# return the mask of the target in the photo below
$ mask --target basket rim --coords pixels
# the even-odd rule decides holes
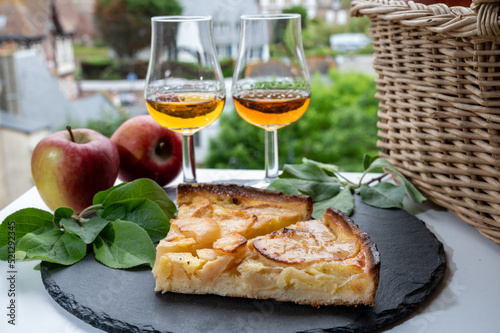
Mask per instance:
[[[353,0],[351,3],[350,16],[354,17],[367,16],[376,16],[381,19],[394,22],[396,21],[403,25],[417,27],[448,37],[459,38],[477,38],[498,43],[500,43],[500,1],[496,0],[474,0],[470,7],[455,6],[451,7],[444,4],[434,4],[428,5],[411,1],[371,0]]]

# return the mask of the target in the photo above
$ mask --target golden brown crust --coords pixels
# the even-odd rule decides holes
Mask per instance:
[[[177,202],[179,206],[192,201],[194,197],[201,196],[213,196],[218,197],[221,201],[225,200],[230,201],[234,204],[257,202],[278,203],[289,206],[292,205],[301,205],[305,206],[307,212],[311,217],[313,206],[313,199],[309,196],[298,194],[289,195],[281,192],[255,188],[241,185],[231,184],[202,183],[192,184],[186,184],[182,183],[177,186]]]
[[[379,283],[380,267],[380,255],[377,246],[365,232],[361,231],[358,225],[346,214],[338,209],[328,208],[323,215],[324,221],[330,224],[330,228],[333,229],[332,224],[334,224],[342,228],[343,233],[346,235],[352,235],[358,239],[361,245],[361,250],[364,254],[366,261],[364,267],[368,275],[373,279],[375,286],[372,296],[372,306]]]
[[[325,212],[323,216],[325,221],[330,222],[344,222],[347,229],[350,230],[350,234],[351,234],[358,238],[361,243],[363,248],[367,250],[369,261],[369,265],[371,270],[378,270],[380,265],[380,254],[376,245],[371,239],[368,234],[362,231],[359,227],[348,215],[341,211],[337,209],[332,208],[328,208]]]

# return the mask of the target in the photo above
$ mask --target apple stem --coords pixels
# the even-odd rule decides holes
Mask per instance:
[[[72,219],[81,225],[85,224],[89,219],[87,219],[84,217],[95,212],[99,209],[105,207],[101,204],[95,204],[97,205],[92,205],[86,208],[79,213],[81,214],[76,215],[76,214],[72,216]]]
[[[66,126],[66,128],[68,131],[70,135],[72,143],[73,142],[75,142],[74,136],[72,131],[71,126],[67,125],[69,126]]]
[[[84,218],[79,215],[73,215],[72,217],[72,221],[73,220],[79,224],[81,226],[83,226],[89,219]]]
[[[101,204],[94,204],[96,205],[92,205],[84,209],[79,215],[79,216],[84,217],[96,211],[101,208],[103,208],[103,205]]]

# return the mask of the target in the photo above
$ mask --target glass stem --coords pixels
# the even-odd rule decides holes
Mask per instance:
[[[183,135],[182,150],[183,148],[183,179],[184,183],[197,183],[196,176],[195,158],[194,141],[194,135]]]
[[[271,182],[278,178],[279,167],[278,154],[278,144],[277,129],[272,130],[266,130],[265,133],[265,177],[266,181]]]

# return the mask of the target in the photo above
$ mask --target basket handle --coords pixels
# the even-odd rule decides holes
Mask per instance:
[[[477,32],[478,36],[485,37],[500,38],[500,0],[473,0],[471,7],[477,14]]]

